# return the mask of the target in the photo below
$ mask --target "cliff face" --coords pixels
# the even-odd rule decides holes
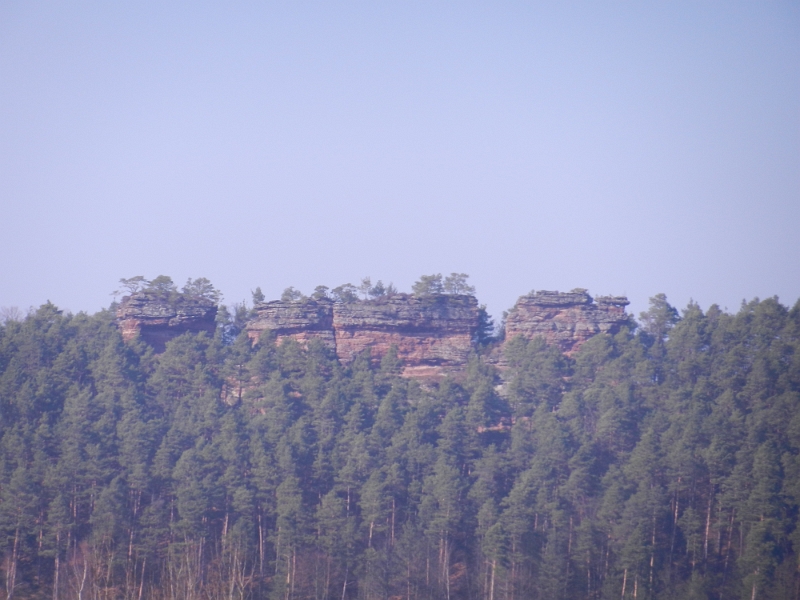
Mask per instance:
[[[337,354],[342,361],[352,360],[357,354],[369,348],[373,357],[383,357],[393,345],[397,347],[398,356],[404,367],[404,375],[414,377],[434,377],[465,364],[472,346],[472,341],[478,326],[478,302],[473,296],[453,295],[435,295],[422,297],[400,294],[356,304],[337,304],[334,308],[334,327]]]
[[[341,362],[348,362],[369,348],[373,359],[380,359],[395,345],[406,376],[417,377],[438,377],[451,370],[463,366],[472,347],[472,340],[478,325],[478,306],[475,297],[458,295],[436,295],[421,297],[404,294],[397,294],[371,300],[345,304],[326,301],[310,301],[294,303],[278,302],[262,303],[256,306],[257,317],[247,325],[248,334],[255,342],[263,331],[273,331],[278,341],[290,336],[303,344],[311,339],[319,339],[333,349]]]
[[[169,297],[140,292],[123,298],[117,310],[117,322],[125,341],[130,341],[138,336],[153,347],[156,352],[163,352],[168,341],[186,332],[206,332],[213,336],[215,329],[215,319],[218,308],[212,301],[187,297],[179,293]]]
[[[329,300],[308,300],[300,302],[273,301],[255,305],[256,317],[248,323],[246,330],[252,341],[256,342],[264,332],[271,332],[278,343],[287,338],[292,338],[304,345],[314,338],[334,351],[340,361],[347,363],[369,348],[374,360],[382,358],[394,345],[406,376],[426,379],[437,378],[463,368],[474,345],[479,315],[477,300],[473,296],[449,295],[413,296],[405,293],[352,303],[334,303]],[[623,297],[599,297],[594,299],[582,289],[567,293],[540,291],[521,297],[506,318],[506,340],[520,335],[528,339],[540,336],[566,353],[572,353],[591,337],[600,333],[614,334],[627,324],[629,318],[625,311],[628,301]]]
[[[336,350],[333,326],[333,313],[334,305],[332,301],[326,300],[318,301],[308,300],[303,302],[290,302],[276,301],[260,303],[255,306],[257,316],[247,324],[246,330],[251,340],[256,343],[263,331],[272,331],[275,335],[277,344],[287,338],[292,338],[303,344],[313,339],[318,339],[330,348]]]
[[[571,353],[577,350],[586,340],[600,333],[616,334],[630,320],[624,309],[629,303],[627,298],[612,296],[592,298],[588,293],[582,290],[576,290],[568,293],[544,291],[533,292],[519,299],[506,318],[506,339],[510,340],[519,335],[529,339],[539,336],[544,337],[548,344],[557,345],[564,353]]]

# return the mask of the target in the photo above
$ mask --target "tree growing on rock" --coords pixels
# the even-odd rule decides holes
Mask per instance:
[[[331,294],[335,302],[348,303],[356,302],[358,300],[357,289],[355,286],[350,283],[345,283],[331,290]]]
[[[442,274],[423,275],[412,287],[412,294],[419,296],[424,296],[437,294],[468,295],[475,295],[475,287],[468,284],[467,281],[469,275],[465,273],[453,273],[443,278]]]
[[[201,277],[193,280],[190,277],[182,289],[182,293],[186,296],[193,298],[212,301],[216,304],[220,302],[222,295],[207,278]]]
[[[413,284],[412,289],[412,293],[417,296],[425,296],[444,293],[443,279],[441,274],[433,274],[431,275],[422,275],[418,281]]]
[[[444,293],[449,294],[455,294],[474,295],[476,290],[474,286],[469,285],[467,282],[469,275],[465,273],[456,273],[452,273],[444,279],[443,286]]]
[[[386,295],[386,288],[380,279],[369,291],[370,297],[375,298],[380,297]]]
[[[140,275],[129,278],[121,278],[119,281],[120,285],[120,289],[114,292],[114,296],[123,293],[127,295],[132,295],[142,290],[148,286],[150,282]]]
[[[329,289],[327,286],[321,285],[317,285],[315,289],[311,296],[312,299],[317,300],[322,300],[329,299],[328,293]]]
[[[358,290],[361,295],[363,299],[367,299],[371,295],[371,291],[373,288],[370,275],[362,279],[360,285],[358,286]]]
[[[164,275],[160,275],[149,282],[141,291],[149,295],[168,301],[172,301],[177,298],[178,290],[171,277]]]
[[[283,292],[281,296],[281,301],[286,302],[299,302],[305,300],[306,298],[302,293],[302,292],[296,289],[292,286],[286,288]]]

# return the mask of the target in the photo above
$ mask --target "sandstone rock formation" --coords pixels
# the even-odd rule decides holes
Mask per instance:
[[[374,357],[382,357],[393,346],[397,347],[398,357],[404,367],[403,374],[412,377],[435,377],[465,365],[472,346],[472,341],[478,326],[478,304],[474,296],[441,294],[419,297],[404,293],[355,304],[335,304],[334,309],[334,326],[337,356],[346,363],[368,347]]]
[[[209,300],[191,297],[177,293],[162,295],[145,292],[140,292],[123,298],[117,310],[117,322],[125,342],[139,337],[152,346],[156,352],[163,352],[168,341],[186,332],[206,332],[213,336],[215,330],[216,304]]]
[[[292,338],[304,345],[312,339],[318,339],[332,350],[336,349],[333,326],[333,313],[334,303],[329,300],[309,300],[294,302],[279,301],[263,302],[255,305],[256,317],[248,323],[246,328],[248,335],[253,342],[257,341],[263,332],[272,332],[275,336],[275,340],[279,345],[285,338]]]
[[[609,296],[593,298],[584,290],[578,289],[567,293],[548,291],[533,292],[521,297],[509,312],[506,319],[506,339],[510,340],[517,336],[522,336],[529,339],[539,336],[544,337],[548,344],[556,345],[564,352],[569,354],[577,350],[586,340],[600,333],[617,333],[621,327],[629,323],[629,318],[624,309],[629,303],[626,297]]]
[[[277,302],[259,303],[255,308],[257,315],[247,326],[248,335],[255,341],[266,331],[274,332],[277,342],[289,336],[302,343],[317,338],[333,349],[341,362],[349,362],[368,348],[374,360],[380,359],[395,345],[406,376],[422,378],[435,378],[465,365],[478,324],[478,301],[472,296],[439,294],[427,296],[396,294],[353,303],[333,303],[329,301]]]
[[[341,362],[348,363],[367,349],[375,361],[380,359],[395,346],[405,376],[420,378],[439,378],[464,367],[474,342],[479,323],[479,310],[476,298],[468,295],[444,294],[425,295],[394,294],[352,303],[342,303],[324,299],[293,302],[277,301],[259,303],[254,308],[256,315],[245,328],[254,344],[264,332],[271,332],[277,344],[290,337],[304,345],[317,339],[333,351]],[[539,336],[568,354],[577,350],[586,340],[599,333],[615,333],[630,322],[624,308],[629,304],[626,297],[592,297],[584,290],[579,289],[566,293],[539,291],[521,297],[506,317],[506,341],[519,335],[529,339]],[[161,353],[168,341],[185,332],[205,332],[214,335],[217,308],[213,301],[175,292],[168,294],[140,292],[124,297],[117,311],[117,322],[125,341],[140,337]]]

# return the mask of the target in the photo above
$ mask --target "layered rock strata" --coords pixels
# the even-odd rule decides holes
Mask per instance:
[[[600,333],[616,334],[623,326],[629,324],[629,318],[624,309],[629,303],[626,297],[618,296],[609,296],[593,298],[584,290],[574,290],[567,293],[552,291],[536,291],[521,297],[509,312],[506,319],[506,339],[510,340],[517,336],[532,339],[541,335],[548,344],[556,345],[564,352],[569,354],[577,350],[585,341]]]
[[[478,304],[474,296],[458,295],[435,295],[419,297],[405,294],[399,294],[356,304],[335,304],[334,309],[334,326],[337,356],[345,362],[351,360],[358,354],[369,348],[373,357],[383,357],[393,345],[404,368],[403,374],[412,377],[436,377],[466,364],[478,324]]]
[[[188,297],[183,294],[159,295],[141,292],[123,298],[117,310],[117,323],[123,338],[126,342],[138,337],[152,346],[156,352],[163,352],[167,342],[186,332],[206,332],[211,335],[215,333],[217,306],[212,300]]]
[[[263,332],[270,332],[275,336],[275,340],[279,345],[285,338],[292,338],[304,345],[313,339],[317,339],[332,350],[336,349],[333,325],[333,315],[334,303],[329,300],[307,300],[300,302],[293,302],[275,301],[258,303],[255,307],[256,317],[247,324],[246,328],[248,335],[253,342],[258,341]]]
[[[272,332],[278,341],[290,337],[302,343],[316,338],[333,349],[341,362],[349,362],[362,352],[369,350],[373,359],[379,360],[394,346],[406,376],[421,378],[435,378],[464,366],[473,345],[473,339],[478,326],[478,301],[472,296],[443,294],[420,297],[406,294],[397,294],[353,303],[333,303],[329,301],[271,302],[258,304],[255,308],[257,315],[247,326],[248,335],[255,341],[266,331]]]

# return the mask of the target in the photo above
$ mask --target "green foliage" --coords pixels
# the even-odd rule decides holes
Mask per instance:
[[[350,283],[346,283],[336,287],[331,290],[331,295],[335,302],[352,303],[358,301],[358,294],[357,296],[358,289]]]
[[[419,296],[425,296],[437,294],[475,295],[475,287],[467,284],[468,275],[464,273],[455,273],[455,272],[443,278],[442,274],[422,275],[418,281],[413,284],[412,289],[413,294]]]
[[[418,281],[413,284],[412,289],[412,294],[419,296],[424,296],[444,293],[444,288],[441,274],[433,274],[431,275],[422,275]]]
[[[357,288],[363,299],[378,298],[383,296],[396,294],[397,292],[396,288],[391,283],[386,287],[380,279],[373,286],[371,278],[369,276],[362,279],[361,283]]]
[[[254,306],[257,304],[265,301],[265,296],[262,291],[260,287],[255,287],[257,288],[251,292],[252,300]]]
[[[115,292],[116,294],[123,293],[130,295],[138,292],[145,288],[149,283],[143,276],[139,275],[129,278],[121,278],[119,281],[121,287],[119,291]]]
[[[485,345],[495,340],[494,335],[495,331],[494,322],[488,313],[485,305],[481,305],[478,310],[478,326],[475,335],[475,342],[481,346]]]
[[[142,292],[167,300],[175,300],[179,298],[212,302],[217,305],[222,299],[222,295],[207,278],[202,277],[195,279],[189,278],[179,294],[176,286],[171,278],[165,275],[160,275],[152,280],[148,280],[139,274],[133,277],[120,279],[120,289],[114,292],[114,295],[130,295]]]
[[[467,284],[467,280],[470,276],[465,273],[452,273],[444,279],[443,286],[444,293],[453,294],[474,295],[476,290],[474,286]]]
[[[678,311],[668,303],[665,294],[661,293],[649,299],[650,306],[647,311],[640,313],[640,318],[643,331],[653,338],[653,340],[660,342],[665,340],[671,329],[679,320]],[[691,306],[688,310],[693,310]]]
[[[386,288],[380,280],[369,290],[369,295],[374,298],[380,297],[386,295]]]
[[[173,281],[169,276],[163,275],[159,275],[151,281],[149,281],[143,291],[160,296],[168,296],[176,292],[177,289]]]
[[[281,301],[286,302],[300,302],[306,299],[306,297],[300,291],[295,289],[294,287],[290,286],[283,291],[281,297]]]
[[[329,287],[322,285],[317,286],[311,296],[312,299],[317,300],[323,300],[329,298],[328,293]]]
[[[189,278],[182,289],[183,296],[194,299],[210,301],[217,304],[221,301],[222,295],[212,284],[208,279],[202,277],[195,279]]]
[[[424,385],[402,378],[396,351],[389,351],[377,366],[366,356],[341,366],[321,344],[251,342],[231,335],[248,316],[244,305],[222,310],[229,333],[215,337],[188,334],[171,341],[159,356],[141,344],[123,345],[110,313],[68,315],[48,303],[21,320],[0,325],[0,551],[7,594],[16,597],[73,597],[83,584],[86,597],[171,597],[335,598],[633,598],[793,598],[797,592],[800,495],[800,305],[787,310],[774,299],[745,303],[736,315],[691,304],[679,314],[657,295],[638,334],[596,335],[569,358],[539,340],[510,339],[503,348],[503,376],[475,355],[460,378]],[[183,294],[210,294],[207,279],[188,283]],[[356,288],[341,286],[330,294],[342,302]],[[153,293],[177,293],[167,277]]]

